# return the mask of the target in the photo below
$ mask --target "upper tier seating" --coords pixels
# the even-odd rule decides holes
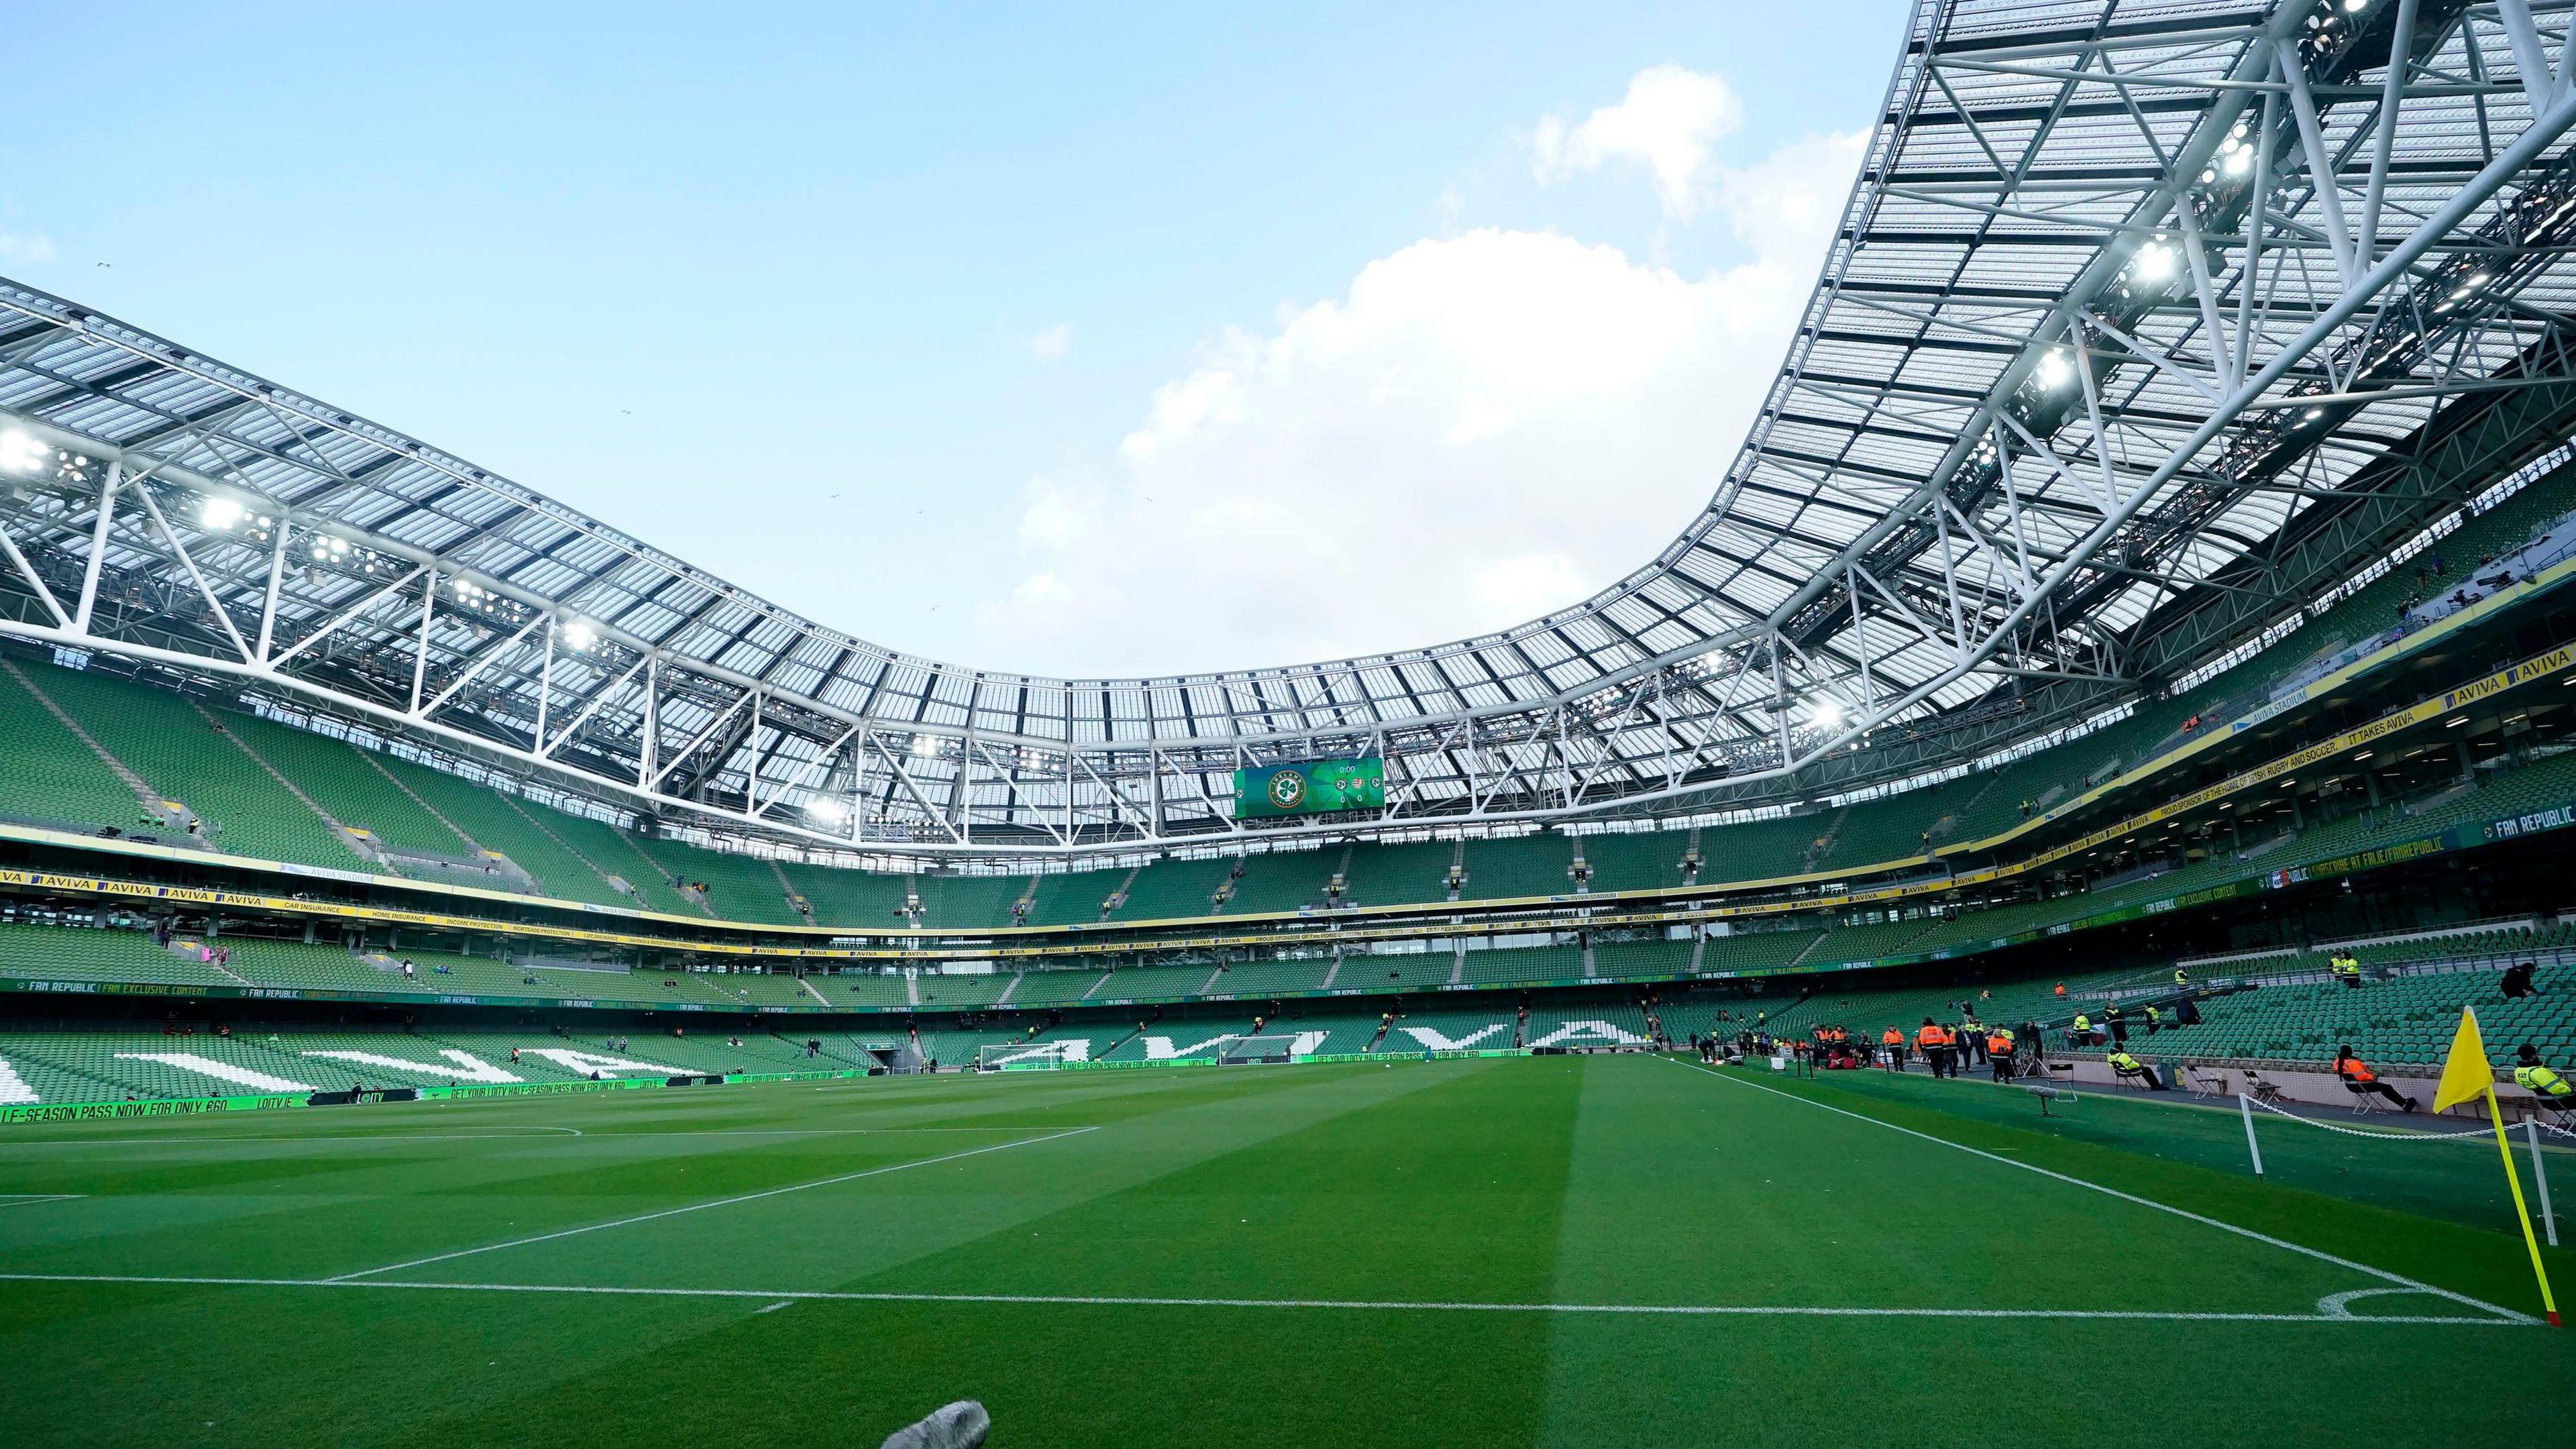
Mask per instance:
[[[329,737],[251,716],[229,713],[221,717],[236,739],[268,765],[295,783],[314,803],[343,825],[365,830],[389,846],[454,858],[472,855],[476,847],[427,810],[388,773],[372,765],[370,753]]]
[[[1326,902],[1327,886],[1342,852],[1336,849],[1242,856],[1236,863],[1242,869],[1224,906],[1224,915],[1291,912]]]
[[[1127,890],[1126,900],[1110,919],[1123,922],[1201,917],[1213,913],[1212,899],[1215,891],[1226,882],[1235,860],[1232,856],[1193,860],[1171,859],[1161,860],[1139,872]]]
[[[610,872],[566,844],[548,823],[563,814],[449,774],[398,759],[384,758],[378,762],[399,777],[407,788],[457,824],[479,845],[500,852],[533,878],[540,895],[609,906],[634,906],[636,900],[608,882]]]
[[[778,872],[767,861],[744,855],[702,849],[672,839],[634,837],[634,847],[657,864],[668,878],[689,881],[709,909],[723,919],[773,924],[803,924],[806,918],[792,906]]]
[[[230,726],[237,714],[202,712],[176,692],[92,672],[53,668],[28,672],[42,690],[164,798],[182,802],[210,827],[212,843],[229,853],[351,870],[364,868],[364,859],[304,803],[280,787],[243,748]]]
[[[0,667],[0,739],[7,742],[5,757],[0,757],[0,813],[78,824],[129,826],[143,819],[137,796],[97,754],[38,701],[9,667]]]
[[[1467,841],[1465,855],[1468,878],[1461,892],[1461,900],[1487,900],[1565,895],[1575,891],[1571,873],[1573,850],[1569,838],[1550,832],[1515,838]]]

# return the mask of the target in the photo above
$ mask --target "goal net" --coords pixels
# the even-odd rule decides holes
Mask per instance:
[[[1262,1035],[1236,1038],[1227,1042],[1220,1050],[1219,1058],[1220,1064],[1287,1063],[1293,1061],[1296,1038],[1290,1035]]]
[[[977,1067],[983,1071],[1056,1069],[1073,1058],[1070,1043],[1037,1042],[1006,1045],[987,1044],[978,1048]]]

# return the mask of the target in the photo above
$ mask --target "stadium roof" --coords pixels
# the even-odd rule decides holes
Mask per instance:
[[[2453,424],[2563,383],[2576,187],[2563,136],[2576,114],[2563,7],[2535,20],[2522,1],[1923,3],[1911,17],[1885,103],[1812,300],[1742,451],[1711,463],[1712,501],[1661,555],[1583,604],[1487,637],[1326,663],[1147,679],[1061,680],[977,670],[902,654],[812,622],[465,459],[51,295],[0,282],[0,539],[0,631],[227,675],[524,770],[560,773],[646,809],[915,853],[1070,851],[1232,835],[1231,771],[1247,762],[1376,752],[1390,761],[1384,816],[1282,827],[1503,822],[1706,808],[1709,799],[1926,767],[2152,686],[2225,637],[2299,604],[2283,559],[2368,500],[2382,525],[2451,506],[2420,465]]]

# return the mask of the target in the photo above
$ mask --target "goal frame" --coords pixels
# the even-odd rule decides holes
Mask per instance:
[[[1291,1063],[1295,1060],[1296,1035],[1291,1034],[1265,1034],[1235,1038],[1220,1048],[1217,1059],[1220,1065],[1280,1064]],[[1260,1050],[1248,1051],[1244,1049],[1257,1046]]]

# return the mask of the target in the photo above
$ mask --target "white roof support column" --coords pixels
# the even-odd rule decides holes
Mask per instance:
[[[122,484],[124,468],[121,459],[109,463],[95,501],[95,518],[84,570],[83,584],[70,627],[73,633],[87,634],[92,620],[106,547],[113,521],[113,504]]]

